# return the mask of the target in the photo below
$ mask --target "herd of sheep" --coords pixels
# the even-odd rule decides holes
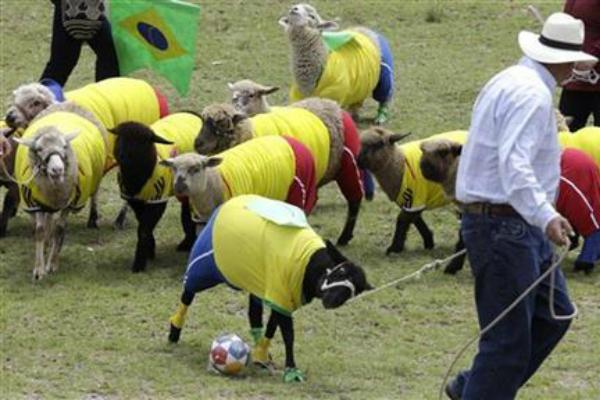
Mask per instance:
[[[13,152],[1,162],[0,181],[8,189],[0,219],[0,236],[6,235],[8,220],[14,215],[19,204],[34,217],[36,251],[33,276],[37,280],[58,269],[58,258],[65,234],[66,216],[90,203],[88,226],[95,227],[98,216],[95,197],[104,175],[115,166],[119,170],[119,193],[133,211],[138,222],[138,241],[132,263],[133,272],[143,271],[155,252],[154,230],[161,218],[170,197],[177,197],[181,204],[181,222],[184,236],[177,250],[189,251],[202,224],[206,223],[213,210],[230,198],[244,194],[254,194],[291,203],[310,213],[316,203],[318,187],[335,180],[347,203],[347,219],[337,242],[342,245],[351,242],[363,197],[372,198],[374,176],[382,190],[400,209],[392,242],[387,249],[388,253],[402,252],[409,226],[413,223],[422,237],[425,249],[434,247],[433,234],[421,216],[422,211],[451,204],[461,146],[467,139],[467,131],[454,131],[398,145],[409,134],[396,134],[382,127],[388,117],[388,106],[393,94],[393,62],[389,57],[389,46],[382,36],[363,27],[339,32],[335,22],[323,20],[314,8],[305,4],[297,4],[280,21],[288,36],[291,49],[293,81],[288,106],[271,106],[265,97],[279,89],[245,80],[230,84],[232,103],[207,105],[200,113],[180,112],[169,114],[167,100],[147,82],[131,78],[113,78],[64,93],[65,101],[40,83],[28,84],[15,89],[2,131],[13,143]],[[359,109],[370,95],[379,103],[375,125],[360,133],[355,124]],[[561,143],[566,147],[580,148],[579,143],[594,135],[600,137],[595,128],[586,128],[575,134],[561,133]],[[464,257],[453,261],[447,272],[455,272],[463,263]],[[122,225],[127,209],[124,205],[117,222]],[[600,154],[590,154],[600,164]]]

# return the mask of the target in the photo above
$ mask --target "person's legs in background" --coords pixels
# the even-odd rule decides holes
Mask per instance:
[[[88,43],[96,55],[96,68],[95,79],[98,81],[112,77],[120,76],[118,60],[112,36],[110,23],[106,20],[104,20],[99,31],[97,32],[95,36],[88,41]]]
[[[71,37],[64,28],[62,22],[62,13],[59,1],[56,3],[54,12],[53,23],[50,58],[39,80],[47,78],[52,79],[64,87],[79,58],[81,50],[82,42]]]

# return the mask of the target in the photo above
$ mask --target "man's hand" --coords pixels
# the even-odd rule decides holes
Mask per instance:
[[[573,230],[571,226],[567,220],[563,216],[559,216],[554,218],[550,221],[546,227],[546,234],[549,239],[554,243],[560,246],[569,244],[568,236],[573,234]]]
[[[12,149],[12,148],[8,139],[2,135],[0,133],[0,160],[4,158],[11,153]]]

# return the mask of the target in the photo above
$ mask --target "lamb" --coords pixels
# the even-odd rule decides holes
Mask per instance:
[[[228,83],[228,87],[232,93],[232,103],[237,111],[241,112],[250,117],[272,111],[267,101],[266,96],[279,90],[279,87],[273,86],[267,86],[259,84],[251,80],[241,80],[234,83]]]
[[[94,202],[103,173],[106,158],[107,134],[102,125],[89,113],[69,103],[51,105],[39,114],[30,124],[21,137],[14,139],[21,145],[16,149],[15,166],[15,174],[19,182],[21,197],[26,205],[26,211],[34,214],[35,226],[36,258],[33,273],[34,281],[43,278],[47,273],[57,271],[58,267],[58,257],[64,240],[67,214],[80,210],[91,197]]]
[[[290,135],[305,145],[311,152],[315,160],[318,187],[335,179],[348,203],[348,212],[344,228],[338,240],[338,244],[345,245],[351,240],[363,195],[362,178],[363,173],[356,164],[356,158],[360,149],[360,140],[352,118],[334,102],[326,99],[309,98],[286,107],[278,107],[266,114],[260,114],[250,118],[238,111],[231,104],[216,104],[207,106],[201,113],[203,127],[195,142],[196,151],[201,154],[212,155],[256,137],[271,135]]]
[[[421,155],[420,145],[421,141],[415,141],[399,146],[394,145],[408,134],[395,134],[388,130],[380,127],[372,127],[360,134],[362,147],[358,160],[359,166],[372,172],[389,199],[397,203],[401,208],[397,221],[394,235],[391,245],[386,249],[386,254],[403,252],[407,232],[410,224],[414,224],[422,237],[426,250],[434,247],[433,234],[422,218],[421,213],[427,209],[432,209],[444,206],[450,203],[449,199],[445,196],[441,186],[428,181],[423,176],[419,167]],[[462,143],[466,140],[467,133],[463,131],[454,131],[433,136],[435,138],[445,138]]]
[[[307,4],[296,4],[290,8],[287,16],[281,18],[278,23],[285,28],[292,51],[291,62],[294,83],[290,92],[290,101],[297,101],[307,97],[315,96],[329,98],[338,102],[357,119],[359,110],[365,99],[371,95],[380,105],[374,122],[381,125],[387,121],[394,88],[393,58],[388,42],[383,36],[367,28],[359,27],[336,33],[328,33],[323,31],[338,29],[337,22],[322,20],[315,8]]]
[[[315,163],[311,153],[302,143],[290,137],[266,136],[249,141],[212,157],[196,154],[186,154],[160,162],[174,170],[175,193],[180,196],[189,196],[196,220],[204,224],[215,209],[230,198],[245,194],[255,194],[277,200],[285,201],[298,207],[310,214],[316,201]]]
[[[169,198],[173,196],[173,176],[170,168],[161,165],[159,161],[175,155],[193,151],[193,143],[202,123],[199,117],[191,113],[174,113],[156,122],[150,126],[135,122],[125,122],[110,131],[116,138],[114,152],[114,156],[119,166],[119,185],[122,198],[126,200],[135,213],[138,224],[138,239],[132,267],[133,273],[145,270],[148,259],[155,258],[155,241],[153,231],[164,213]],[[186,237],[177,247],[177,251],[189,251],[195,239],[195,228],[191,218],[189,203],[186,198],[181,198],[181,223]]]
[[[65,98],[93,114],[103,125],[106,129],[110,129],[123,122],[132,121],[149,124],[168,114],[168,104],[166,98],[157,90],[143,80],[128,78],[109,78],[63,94],[59,86],[49,79],[49,88],[41,83],[32,83],[20,86],[13,93],[12,103],[8,110],[5,118],[8,125],[13,128],[21,130],[25,128],[34,117],[50,105],[58,103]],[[114,137],[108,136],[108,156],[105,167],[106,173],[117,164],[113,157]],[[114,224],[119,228],[123,228],[125,220],[127,208],[123,206]],[[96,210],[91,208],[87,226],[96,228],[98,215]]]
[[[585,237],[584,248],[575,263],[575,271],[581,270],[588,273],[593,270],[594,264],[600,257],[597,245],[600,239],[600,183],[600,163],[592,159],[590,155],[573,148],[567,148],[562,151],[560,164],[561,174],[556,208],[559,213],[565,217],[578,233]],[[423,154],[420,165],[425,178],[442,185],[447,196],[454,200],[455,196],[456,174],[460,160],[462,144],[442,139],[425,141],[420,144]],[[446,269],[446,273],[454,274],[462,268],[464,262],[464,258],[454,260]]]

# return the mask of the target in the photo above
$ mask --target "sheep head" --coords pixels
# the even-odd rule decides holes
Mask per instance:
[[[170,167],[173,171],[174,177],[174,191],[177,196],[190,196],[192,192],[197,193],[204,193],[207,189],[207,182],[208,182],[206,170],[218,166],[223,160],[218,157],[210,157],[198,154],[190,153],[186,153],[175,157],[160,161],[161,165]]]
[[[396,143],[411,134],[409,133],[402,134],[394,133],[382,127],[372,127],[361,133],[361,150],[358,159],[358,164],[361,168],[365,168],[371,170],[376,170],[385,164],[384,161],[392,158],[395,151],[395,143]]]
[[[195,140],[194,145],[196,151],[201,154],[215,154],[230,148],[252,137],[251,129],[251,125],[246,114],[238,111],[231,104],[224,103],[206,106],[200,115],[203,122],[201,131]]]
[[[279,90],[279,87],[273,86],[265,86],[257,83],[251,80],[241,80],[234,83],[228,83],[228,87],[232,93],[232,103],[237,111],[241,112],[250,117],[259,114],[269,112],[269,106],[266,99],[266,96]]]
[[[39,129],[32,138],[15,138],[14,140],[18,143],[29,148],[29,159],[33,170],[46,177],[53,183],[63,183],[67,177],[76,172],[77,167],[75,157],[70,142],[79,135],[79,131],[66,134],[62,133],[58,128],[51,126],[47,126]]]
[[[338,24],[333,21],[326,21],[322,19],[314,7],[305,3],[301,3],[292,6],[288,12],[287,16],[282,17],[279,19],[279,23],[287,32],[292,28],[308,28],[321,31],[326,30],[334,30],[338,29]]]
[[[109,132],[116,135],[114,154],[115,159],[119,165],[119,173],[121,190],[128,196],[133,196],[140,192],[145,184],[152,175],[157,161],[157,153],[155,144],[173,144],[173,143],[159,136],[149,127],[143,124],[135,122],[126,122],[120,124]]]
[[[14,129],[21,128],[26,128],[33,119],[42,111],[51,105],[57,102],[52,92],[45,86],[39,83],[32,83],[18,87],[12,94],[11,104],[8,109],[5,118],[7,125]]]
[[[445,139],[424,140],[420,145],[422,156],[420,162],[420,166],[423,176],[427,179],[439,183],[444,183],[448,178],[451,170],[455,170],[462,150],[462,144]]]

